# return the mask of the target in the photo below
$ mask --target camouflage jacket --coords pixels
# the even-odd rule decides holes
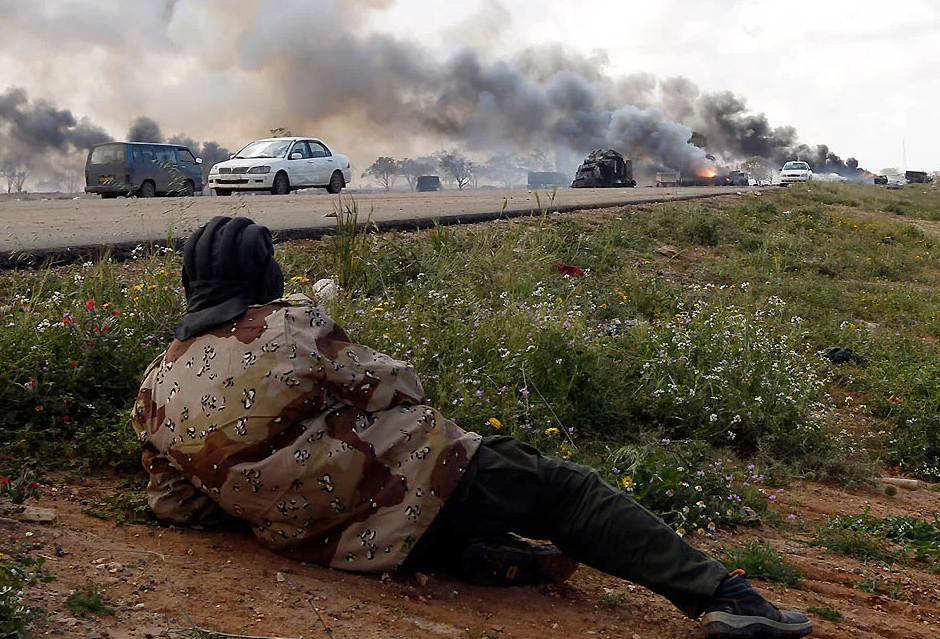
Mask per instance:
[[[396,569],[450,496],[479,445],[480,435],[466,432],[424,403],[423,389],[412,367],[350,341],[343,330],[316,304],[304,296],[292,296],[264,306],[254,306],[235,321],[185,341],[175,341],[149,366],[131,417],[143,447],[142,462],[150,474],[148,495],[151,507],[160,518],[180,523],[210,523],[228,514],[249,522],[258,538],[277,552],[347,570],[378,572]]]

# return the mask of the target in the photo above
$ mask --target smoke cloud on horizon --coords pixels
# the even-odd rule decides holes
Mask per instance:
[[[140,76],[121,73],[99,78],[102,94],[113,97],[94,119],[132,123],[126,139],[163,139],[160,122],[198,137],[223,138],[239,145],[279,127],[322,136],[364,168],[378,155],[419,155],[445,147],[456,147],[482,158],[509,152],[554,151],[560,170],[570,171],[593,148],[613,148],[645,166],[692,172],[761,155],[777,165],[796,157],[809,161],[817,172],[858,173],[855,160],[844,161],[825,146],[800,144],[793,126],[772,126],[764,114],[751,112],[745,100],[729,92],[706,93],[685,77],[659,79],[647,73],[613,76],[605,53],[579,54],[559,44],[538,45],[500,59],[467,48],[441,59],[421,44],[382,33],[363,33],[362,24],[394,4],[394,0],[247,0],[236,13],[222,0],[144,0],[146,19],[135,25],[110,25],[130,33],[102,36],[108,26],[86,19],[67,32],[55,26],[69,19],[37,4],[17,9],[18,37],[55,38],[60,51],[81,50],[93,41],[113,59],[127,60],[141,50],[135,35],[153,44],[148,51],[173,51],[165,60],[152,53],[140,64]],[[109,137],[103,128],[38,98],[30,103],[23,89],[11,88],[0,94],[0,157],[28,149],[40,154],[83,149]],[[160,62],[172,65],[181,81],[164,88],[145,72]],[[491,1],[492,20],[504,20],[505,10]],[[105,21],[113,19],[99,7],[93,11]]]

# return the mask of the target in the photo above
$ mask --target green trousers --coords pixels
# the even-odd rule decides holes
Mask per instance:
[[[567,555],[589,566],[643,586],[665,597],[684,613],[693,618],[699,615],[728,573],[720,563],[687,543],[661,520],[626,494],[603,481],[597,472],[587,467],[542,455],[536,449],[510,437],[497,436],[484,439],[454,494],[409,555],[409,564],[451,566],[465,546],[475,539],[498,536],[510,532],[534,539],[548,539]]]

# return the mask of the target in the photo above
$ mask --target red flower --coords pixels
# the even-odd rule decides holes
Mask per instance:
[[[114,309],[111,314],[112,316],[116,316],[120,315],[120,311],[118,309]]]
[[[110,325],[106,324],[101,327],[101,331],[103,332],[107,332],[109,330],[109,326]]]
[[[64,416],[63,414],[63,421],[69,421],[70,418],[69,417],[66,413]]]
[[[40,488],[42,486],[37,482],[31,482],[28,486],[29,491],[30,490],[36,490]]]
[[[7,477],[0,477],[0,485],[4,485],[4,486],[9,484],[9,478]]]
[[[88,310],[94,309],[95,305],[95,301],[93,298],[89,298],[86,302],[84,307]]]
[[[560,262],[552,265],[553,269],[565,275],[574,277],[575,276],[583,276],[584,272],[581,268],[574,266],[568,265]]]
[[[75,368],[78,366],[78,362],[74,361],[70,361],[69,363],[70,367],[74,369]]]

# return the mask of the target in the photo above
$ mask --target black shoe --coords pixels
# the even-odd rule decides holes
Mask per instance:
[[[469,583],[477,585],[504,587],[563,583],[577,568],[578,562],[564,555],[553,544],[539,544],[510,533],[504,536],[479,540],[470,543],[464,550],[460,559],[461,577]]]
[[[791,639],[805,636],[812,632],[812,624],[804,614],[796,612],[782,611],[770,603],[753,588],[745,578],[743,571],[735,570],[718,588],[702,619],[705,636],[710,639],[745,638]]]

